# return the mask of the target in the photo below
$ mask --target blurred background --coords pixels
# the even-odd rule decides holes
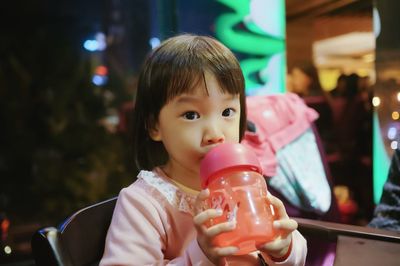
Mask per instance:
[[[71,213],[83,207],[116,195],[122,187],[134,182],[137,171],[131,163],[130,136],[130,118],[133,111],[137,76],[145,55],[167,37],[183,32],[212,35],[219,39],[232,49],[240,60],[246,76],[246,90],[249,96],[290,91],[296,92],[296,70],[306,62],[316,68],[323,92],[330,99],[333,119],[324,128],[320,128],[336,196],[344,223],[366,225],[372,216],[374,206],[378,201],[388,171],[389,159],[398,145],[400,91],[399,86],[399,34],[398,1],[346,0],[246,0],[239,1],[219,0],[92,0],[82,1],[16,0],[3,3],[0,13],[1,29],[0,56],[0,220],[1,240],[0,263],[11,265],[34,265],[30,248],[30,239],[34,231],[41,227],[58,224]],[[255,79],[252,71],[261,62],[269,66],[259,68],[259,74]]]

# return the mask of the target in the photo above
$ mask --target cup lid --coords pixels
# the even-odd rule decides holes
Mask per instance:
[[[208,152],[205,156],[201,162],[200,167],[200,172],[201,184],[203,188],[207,187],[209,179],[212,175],[222,170],[225,170],[229,168],[240,167],[247,167],[251,170],[262,174],[262,168],[256,155],[253,150],[239,143],[224,143],[215,147]]]

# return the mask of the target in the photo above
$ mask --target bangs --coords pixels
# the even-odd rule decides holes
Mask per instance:
[[[184,69],[180,69],[176,70],[177,76],[172,76],[167,86],[166,91],[166,96],[165,98],[167,102],[180,95],[185,94],[191,94],[195,90],[197,86],[204,82],[204,73],[200,70],[196,70],[192,68],[188,68]]]
[[[185,93],[190,93],[202,82],[205,84],[204,76],[206,71],[215,77],[219,84],[223,93],[235,95],[242,93],[244,86],[244,80],[240,66],[232,53],[228,53],[224,47],[210,39],[210,40],[202,38],[198,39],[194,38],[191,42],[172,43],[178,46],[172,54],[160,56],[164,62],[158,62],[164,66],[168,66],[164,71],[162,80],[165,81],[164,99],[166,103],[175,97]]]

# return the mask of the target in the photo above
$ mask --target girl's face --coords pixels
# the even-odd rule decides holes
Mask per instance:
[[[224,94],[214,76],[206,72],[205,75],[205,83],[201,82],[194,88],[193,93],[180,95],[174,98],[162,107],[158,118],[158,122],[153,130],[150,131],[151,138],[156,141],[162,141],[165,148],[169,155],[169,160],[165,166],[164,170],[170,177],[183,184],[193,189],[200,189],[199,167],[202,159],[211,148],[223,142],[239,142],[240,102],[239,95]]]

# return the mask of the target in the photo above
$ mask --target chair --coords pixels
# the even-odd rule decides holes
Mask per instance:
[[[110,199],[90,206],[77,211],[68,218],[58,227],[48,227],[41,229],[34,233],[31,242],[32,249],[34,258],[37,265],[98,265],[103,253],[106,234],[108,229],[116,202],[116,197]]]
[[[38,230],[32,237],[32,249],[36,265],[98,265],[104,250],[104,242],[116,202],[116,197],[79,210],[68,218],[58,228],[50,227]],[[299,225],[298,229],[307,240],[310,246],[315,239],[327,243],[332,243],[336,245],[336,253],[333,258],[335,266],[348,265],[398,265],[398,254],[400,254],[400,233],[391,232],[373,228],[335,223],[301,218],[295,218]],[[313,258],[308,253],[306,265],[322,265],[320,264],[312,264]],[[355,251],[361,252],[363,256],[355,256]]]

